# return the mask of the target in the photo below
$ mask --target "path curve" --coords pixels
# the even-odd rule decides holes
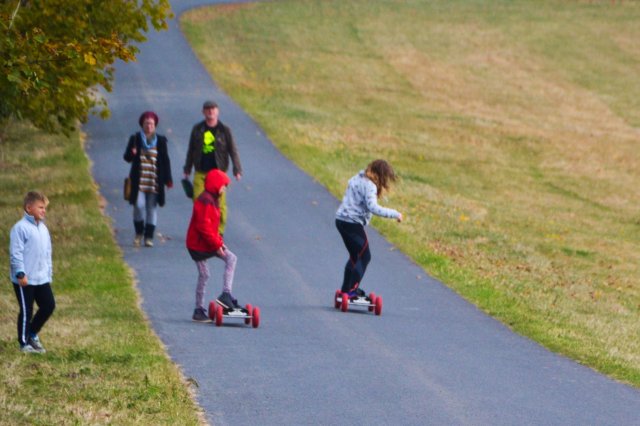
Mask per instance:
[[[339,282],[346,254],[332,219],[339,202],[310,177],[282,156],[273,146],[256,123],[214,85],[182,36],[175,18],[166,32],[151,33],[134,64],[118,64],[114,89],[107,97],[113,115],[109,121],[92,119],[84,128],[88,135],[87,151],[94,164],[92,172],[104,198],[126,261],[136,271],[144,309],[172,359],[199,384],[196,395],[210,422],[217,425],[250,424],[281,425],[285,424],[522,425],[640,425],[640,391],[615,382],[515,334],[425,274],[419,267],[370,229],[373,260],[366,278],[366,287],[384,295],[385,305],[382,317],[357,312],[343,313],[333,310],[331,298]],[[192,205],[178,186],[169,192],[166,206],[159,211],[158,230],[163,236],[154,249],[133,249],[132,210],[121,198],[121,183],[129,168],[121,158],[128,136],[137,129],[137,116],[149,108],[160,115],[159,132],[169,136],[174,181],[179,184],[190,128],[200,118],[201,103],[211,97],[221,105],[221,119],[234,130],[246,174],[241,182],[233,182],[229,192],[230,222],[225,236],[228,245],[239,257],[234,292],[241,302],[257,304],[263,309],[260,329],[231,326],[221,328],[192,322],[196,270],[183,244]],[[214,298],[220,290],[222,263],[211,260],[212,277],[206,298]],[[217,1],[172,1],[175,15],[196,6]]]

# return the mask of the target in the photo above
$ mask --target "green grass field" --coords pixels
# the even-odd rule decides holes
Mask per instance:
[[[403,180],[384,203],[401,210],[408,220],[400,226],[377,220],[373,223],[395,244],[436,277],[516,331],[619,380],[640,386],[640,205],[638,144],[640,133],[640,3],[600,1],[360,0],[292,0],[201,9],[182,16],[182,27],[216,82],[258,121],[278,148],[340,198],[348,178],[374,158],[388,158]]]
[[[97,190],[89,174],[89,164],[78,135],[67,137],[46,135],[22,124],[13,124],[0,144],[0,258],[3,285],[0,294],[0,425],[73,425],[86,424],[201,425],[200,411],[189,394],[189,388],[167,356],[159,340],[152,332],[138,305],[138,298],[131,275],[111,234],[108,221],[100,211]],[[52,236],[54,256],[54,281],[52,285],[57,303],[56,311],[39,334],[48,352],[44,354],[21,354],[16,337],[17,300],[8,277],[9,230],[22,216],[22,200],[28,190],[41,189],[50,199],[46,222]]]

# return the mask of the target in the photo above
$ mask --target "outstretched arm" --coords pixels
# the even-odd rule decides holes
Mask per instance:
[[[367,208],[372,214],[383,217],[388,218],[393,218],[398,219],[399,222],[402,221],[402,217],[401,213],[396,210],[389,208],[383,207],[378,204],[377,195],[377,189],[375,185],[371,181],[371,184],[366,186],[365,201]]]

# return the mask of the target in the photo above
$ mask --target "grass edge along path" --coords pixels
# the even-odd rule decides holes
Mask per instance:
[[[637,338],[640,303],[637,206],[639,202],[636,124],[640,123],[640,86],[636,83],[640,53],[633,41],[640,37],[635,19],[640,13],[638,6],[628,2],[613,7],[607,2],[499,1],[490,4],[469,0],[422,2],[287,0],[200,8],[180,16],[181,27],[197,54],[219,86],[259,123],[280,151],[340,198],[348,177],[375,157],[388,158],[403,180],[385,203],[404,212],[408,220],[399,227],[374,219],[373,225],[429,273],[503,323],[549,348],[621,381],[640,386],[640,344]],[[208,49],[214,31],[216,49]]]
[[[0,424],[112,424],[197,425],[206,423],[200,408],[196,405],[189,382],[168,357],[159,339],[152,330],[139,305],[140,298],[132,276],[113,237],[108,218],[101,212],[98,192],[89,172],[89,162],[77,133],[69,137],[48,135],[22,123],[11,123],[5,139],[0,142],[0,213],[1,233],[0,237],[3,290],[0,294]],[[47,354],[21,354],[17,345],[15,325],[18,309],[15,295],[8,280],[8,260],[9,230],[22,216],[22,199],[26,192],[35,189],[44,192],[50,200],[46,222],[52,236],[54,277],[52,285],[57,304],[56,310],[40,334]]]

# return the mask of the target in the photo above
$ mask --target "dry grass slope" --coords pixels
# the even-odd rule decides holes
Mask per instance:
[[[0,260],[3,284],[0,301],[0,425],[141,424],[165,425],[182,424],[203,424],[199,411],[177,369],[168,358],[159,340],[152,332],[137,303],[133,280],[112,237],[107,221],[100,211],[96,188],[90,177],[88,163],[77,134],[68,138],[44,134],[27,125],[17,123],[10,126],[6,139],[0,140]],[[54,272],[53,287],[56,299],[56,311],[40,334],[48,353],[42,355],[22,354],[19,350],[16,334],[17,301],[8,277],[9,230],[22,216],[22,200],[26,192],[34,189],[42,190],[51,201],[47,213],[47,225],[52,235]]]
[[[640,156],[636,155],[640,134],[640,25],[640,4],[635,2],[477,1],[304,1],[265,2],[232,8],[208,8],[185,15],[181,24],[216,81],[258,120],[281,150],[339,196],[349,175],[375,157],[389,158],[404,179],[387,201],[409,217],[403,227],[393,227],[381,221],[375,224],[399,247],[465,297],[525,335],[619,379],[640,386],[640,249],[640,189]],[[215,50],[204,42],[215,35]]]

